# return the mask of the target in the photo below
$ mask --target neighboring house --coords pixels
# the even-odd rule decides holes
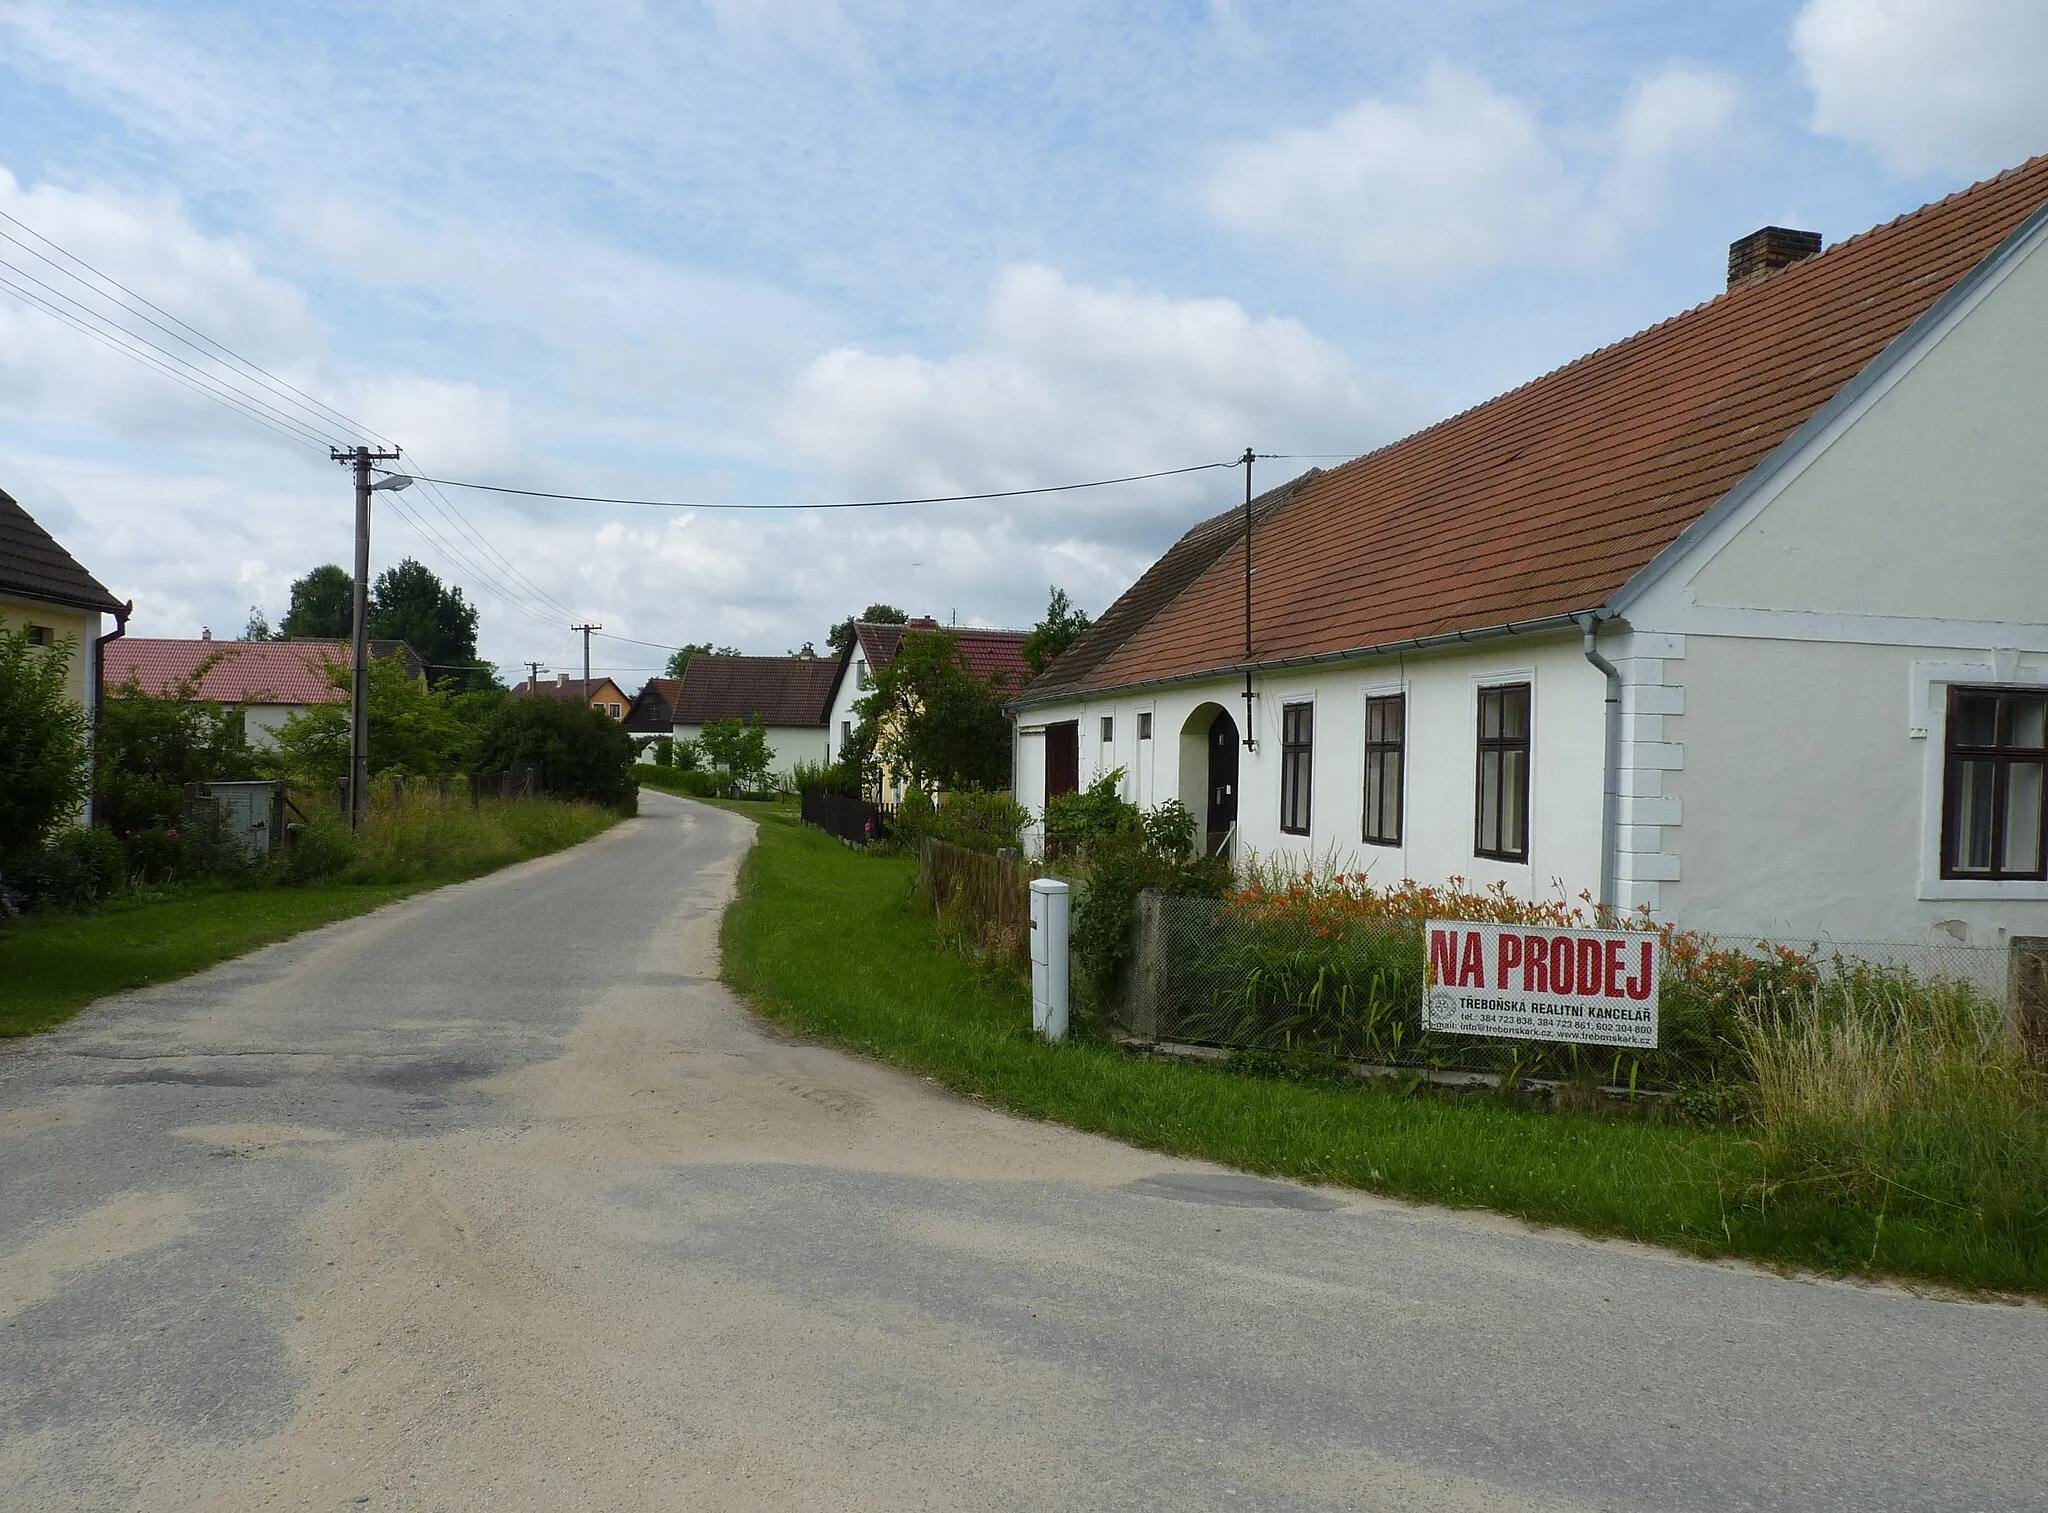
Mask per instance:
[[[510,692],[512,698],[540,698],[587,702],[590,707],[616,721],[625,722],[632,700],[617,683],[606,675],[589,679],[587,699],[585,693],[585,679],[567,674],[559,674],[555,684],[528,679],[514,686]]]
[[[33,642],[53,649],[70,643],[68,685],[72,696],[85,708],[89,721],[96,711],[104,682],[102,667],[106,649],[123,635],[133,604],[120,602],[30,516],[11,496],[0,490],[0,623],[10,630],[26,628]],[[104,627],[109,616],[116,622],[111,633]]]
[[[680,680],[665,678],[650,678],[627,708],[624,723],[635,738],[636,749],[644,755],[655,740],[673,733],[674,711],[680,688]]]
[[[1819,237],[1769,228],[1731,247],[1729,288],[1706,303],[1377,452],[1266,494],[1254,511],[1251,652],[1246,656],[1241,510],[1198,524],[1015,703],[1018,797],[1030,807],[1120,765],[1141,802],[1179,796],[1235,855],[1314,859],[1387,882],[1461,877],[1538,897],[1583,891],[1714,933],[2001,946],[2009,934],[2048,934],[2048,426],[2048,158],[2041,159],[1820,252]]]
[[[772,752],[771,770],[783,774],[800,761],[819,763],[828,759],[826,713],[837,664],[812,653],[778,657],[699,654],[689,659],[675,699],[672,732],[677,739],[697,739],[706,725],[734,718],[746,721],[760,717]]]
[[[913,618],[907,624],[856,622],[853,641],[836,662],[826,718],[829,735],[828,761],[840,759],[861,721],[855,705],[867,696],[875,677],[892,663],[906,635],[940,630],[939,622],[930,618]],[[1030,631],[973,627],[952,627],[956,649],[968,670],[985,679],[1001,677],[1000,692],[1006,697],[1021,691],[1030,674],[1021,649]],[[893,774],[885,778],[883,797],[893,801],[901,798],[902,780]]]
[[[353,659],[349,642],[306,639],[277,641],[216,640],[208,634],[198,638],[127,638],[109,644],[104,662],[107,695],[117,698],[131,683],[148,697],[170,697],[189,684],[195,697],[242,711],[248,740],[256,747],[271,747],[287,720],[316,706],[348,703],[347,686],[335,683],[334,668],[346,672]],[[372,657],[400,656],[409,678],[425,680],[425,664],[405,641],[376,639],[367,646]]]

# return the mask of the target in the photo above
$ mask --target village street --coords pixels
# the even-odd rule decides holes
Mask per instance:
[[[749,833],[740,819],[647,792],[642,814],[590,844],[287,942],[178,984],[95,1006],[56,1033],[0,1048],[0,1504],[10,1509],[485,1508],[536,1509],[1996,1509],[2035,1506],[2048,1479],[2048,1310],[1920,1299],[1895,1290],[1797,1281],[1468,1216],[1235,1176],[990,1112],[890,1069],[765,1032],[716,980],[716,926]]]

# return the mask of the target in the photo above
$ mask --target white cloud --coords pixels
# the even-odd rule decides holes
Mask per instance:
[[[1736,87],[1721,75],[1678,65],[1639,81],[1611,127],[1587,133],[1548,128],[1527,102],[1502,94],[1470,70],[1439,62],[1428,69],[1411,99],[1367,99],[1318,126],[1226,148],[1205,189],[1210,214],[1227,226],[1334,258],[1357,274],[1425,285],[1515,265],[1575,265],[1614,254],[1619,237],[1656,219],[1678,171],[1705,154],[1735,112]]]
[[[1986,175],[2048,149],[2048,7],[2039,0],[1811,0],[1794,23],[1792,46],[1814,95],[1813,129],[1872,147],[1898,173],[1915,174],[1939,170],[1971,176]]]

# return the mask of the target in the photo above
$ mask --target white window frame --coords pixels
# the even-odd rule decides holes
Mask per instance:
[[[1918,899],[1927,901],[2048,902],[2048,881],[2025,879],[1942,878],[1940,869],[1947,741],[1945,724],[1950,686],[2048,689],[2048,666],[2020,666],[2017,653],[1996,652],[1977,662],[1915,662],[1911,668],[1907,735],[1923,745],[1923,781]]]

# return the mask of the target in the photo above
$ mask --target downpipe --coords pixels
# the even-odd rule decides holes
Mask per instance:
[[[1609,923],[1616,917],[1619,806],[1618,779],[1621,751],[1621,674],[1614,664],[1598,649],[1598,632],[1602,616],[1588,611],[1575,617],[1582,634],[1582,648],[1585,659],[1604,675],[1606,682],[1600,869],[1598,907]]]

